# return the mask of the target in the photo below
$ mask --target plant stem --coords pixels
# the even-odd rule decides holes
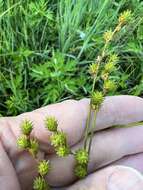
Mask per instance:
[[[88,151],[88,154],[90,154],[91,146],[94,133],[94,130],[96,126],[96,118],[98,110],[95,110],[94,112],[92,124],[91,129],[91,134],[89,136],[89,143],[87,151]]]

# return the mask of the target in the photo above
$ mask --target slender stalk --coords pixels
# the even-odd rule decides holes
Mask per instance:
[[[91,115],[92,111],[91,102],[90,104],[90,108],[87,120],[85,132],[84,143],[84,148],[87,149],[88,153],[90,153],[91,143],[92,145],[92,140],[94,132],[94,128],[96,127],[96,117],[98,110],[99,109],[95,110],[94,109],[93,120],[91,127],[91,133],[89,137],[89,144],[87,144],[88,142],[87,143],[88,139],[88,135],[90,131],[90,127]],[[97,61],[98,66],[97,67],[97,71],[95,76],[94,77],[93,81],[92,90],[91,92],[93,93],[94,91],[97,78],[99,72],[99,68],[102,61],[105,55],[106,47],[107,49],[109,42],[110,44],[110,39],[109,41],[105,41],[107,42],[105,43],[101,53],[101,56],[98,56],[99,59]],[[114,30],[112,34],[112,39],[113,37],[118,30],[120,29],[121,25],[121,23],[119,23]]]
[[[120,125],[110,126],[113,128],[125,128],[138,126],[143,125],[143,121],[139,121],[141,122],[135,122],[124,125]]]
[[[91,146],[94,133],[94,130],[96,126],[96,120],[97,112],[99,111],[95,110],[97,111],[94,111],[93,120],[91,128],[91,134],[89,136],[89,143],[87,151],[88,151],[88,154],[90,154]]]

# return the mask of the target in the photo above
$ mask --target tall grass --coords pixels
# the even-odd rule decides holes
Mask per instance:
[[[49,103],[60,101],[69,98],[81,98],[88,95],[90,88],[90,81],[88,75],[87,68],[90,63],[94,61],[97,54],[100,50],[103,43],[102,34],[108,29],[116,24],[117,18],[120,12],[126,9],[132,9],[134,19],[131,22],[128,27],[123,29],[120,36],[117,36],[110,48],[110,52],[114,51],[118,53],[122,58],[119,63],[120,71],[113,77],[120,78],[120,81],[117,93],[139,95],[143,94],[143,32],[143,2],[138,0],[99,0],[51,0],[38,0],[40,1],[26,0],[22,1],[16,0],[0,0],[0,89],[0,113],[3,115],[15,115],[25,111],[28,111]]]

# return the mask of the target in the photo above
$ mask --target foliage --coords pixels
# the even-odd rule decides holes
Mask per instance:
[[[36,108],[50,103],[59,101],[70,98],[81,98],[89,95],[91,88],[91,81],[89,75],[88,69],[89,64],[94,62],[97,55],[103,45],[104,40],[102,37],[105,32],[116,25],[117,21],[117,17],[122,10],[131,9],[134,19],[132,19],[127,27],[123,27],[121,31],[109,48],[109,55],[113,52],[117,53],[121,58],[117,64],[118,70],[113,73],[112,78],[114,81],[118,81],[118,85],[117,93],[137,95],[141,96],[143,93],[143,55],[142,51],[143,47],[143,2],[139,0],[99,0],[65,0],[51,0],[40,0],[36,2],[32,0],[5,0],[7,1],[0,0],[0,90],[0,114],[5,115],[16,115],[23,112],[32,110]],[[101,82],[100,80],[97,86],[100,88]]]

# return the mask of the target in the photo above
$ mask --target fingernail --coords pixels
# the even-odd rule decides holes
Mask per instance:
[[[123,166],[116,166],[115,170],[112,172],[108,179],[107,186],[107,190],[129,190],[133,189],[136,190],[143,190],[143,176],[136,170],[132,168]]]

